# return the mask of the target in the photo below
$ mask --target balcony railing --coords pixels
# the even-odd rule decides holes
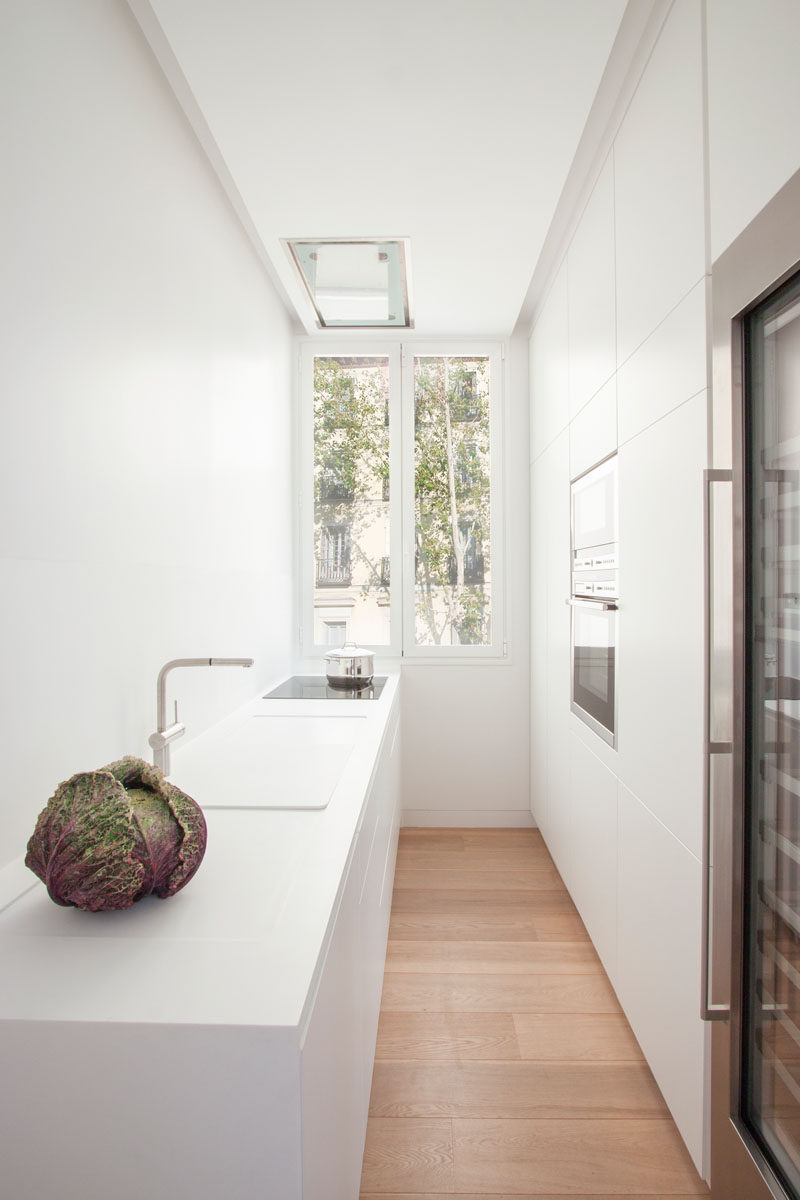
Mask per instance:
[[[451,403],[451,420],[454,422],[474,422],[478,420],[481,414],[477,401],[469,399],[464,399],[458,398]]]
[[[474,375],[468,375],[460,381],[456,388],[450,404],[451,414],[451,420],[459,422],[470,422],[478,420],[480,413],[480,407],[477,394],[477,381]]]
[[[464,556],[464,585],[482,585],[485,581],[484,555],[475,551],[467,551]],[[451,556],[449,567],[449,581],[451,585],[455,585],[457,581],[457,567],[455,556]]]
[[[320,498],[322,502],[339,501],[352,501],[354,497],[354,489],[343,481],[335,473],[324,472],[320,481]]]
[[[322,559],[317,561],[316,582],[316,587],[348,587],[351,582],[351,567],[349,562],[343,563]]]

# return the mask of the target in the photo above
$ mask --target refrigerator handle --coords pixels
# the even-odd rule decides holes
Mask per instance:
[[[732,562],[733,544],[732,497],[733,471],[724,469],[704,470],[704,572],[705,622],[704,639],[705,675],[703,797],[701,991],[701,1017],[704,1021],[725,1020],[730,1016],[730,954],[732,847],[731,843],[733,718],[733,583]],[[729,504],[724,507],[714,503],[714,484],[730,485]],[[724,990],[725,1002],[714,1000],[715,991]]]

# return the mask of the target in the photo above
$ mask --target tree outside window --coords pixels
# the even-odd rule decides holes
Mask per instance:
[[[490,475],[489,358],[434,356],[415,358],[414,373],[415,422],[415,639],[418,645],[485,644],[491,641],[491,601],[489,560]]]
[[[388,398],[388,359],[384,356],[322,356],[314,358],[314,506],[316,574],[315,641],[322,643],[326,634],[324,618],[332,588],[342,589],[341,600],[354,604],[350,635],[368,644],[387,644],[390,640],[387,603],[388,575],[384,562],[389,516],[388,490],[389,472],[389,428],[386,422]]]

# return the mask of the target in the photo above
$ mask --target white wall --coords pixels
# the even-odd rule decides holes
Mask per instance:
[[[99,0],[10,0],[0,12],[0,102],[3,108],[2,317],[0,321],[3,433],[0,443],[0,599],[3,640],[0,694],[4,779],[0,819],[0,866],[22,853],[38,813],[59,781],[127,753],[148,756],[147,736],[155,726],[155,681],[160,666],[173,656],[255,656],[256,670],[183,671],[172,676],[169,695],[179,697],[190,736],[288,667],[292,632],[292,534],[289,489],[290,324],[125,4]]]
[[[800,42],[800,7],[795,0],[760,0],[756,10],[750,0],[707,0],[710,215],[712,259],[717,258],[800,166],[796,129],[800,107],[800,75],[797,70],[797,47]]]
[[[697,1166],[703,1168],[705,1032],[699,1017],[702,766],[702,471],[706,461],[706,278],[703,78],[701,8],[692,0],[675,0],[531,333],[532,661],[531,676],[532,808]],[[607,747],[569,709],[569,479],[617,448],[620,454],[620,582],[617,750]]]
[[[530,825],[529,776],[529,522],[527,452],[529,437],[527,345],[523,336],[512,339],[505,358],[506,408],[503,475],[505,523],[507,662],[466,665],[403,662],[403,822],[408,826]]]

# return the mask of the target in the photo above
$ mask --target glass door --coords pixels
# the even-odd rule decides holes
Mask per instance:
[[[794,276],[744,319],[745,573],[744,785],[744,874],[741,1053],[741,1120],[788,1196],[800,1198],[800,276]]]
[[[713,381],[710,458],[706,502],[706,641],[707,693],[703,876],[705,893],[701,1012],[711,1033],[710,1178],[713,1200],[800,1200],[800,223],[800,171],[772,199],[712,265]]]

